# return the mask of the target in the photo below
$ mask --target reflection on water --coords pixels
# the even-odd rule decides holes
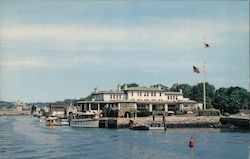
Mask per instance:
[[[36,118],[25,116],[16,117],[4,116],[0,118],[0,158],[74,158],[89,158],[100,159],[121,158],[125,159],[129,158],[144,159],[152,158],[163,159],[170,158],[179,159],[183,158],[198,159],[219,159],[223,158],[232,159],[245,158],[249,157],[250,133],[247,131],[222,131],[218,129],[168,129],[165,134],[163,131],[134,131],[127,129],[91,129],[64,127],[47,127]],[[195,148],[191,149],[188,146],[188,142],[191,136],[194,136],[196,143]]]
[[[56,144],[57,140],[57,136],[56,134],[48,133],[45,134],[43,131],[43,129],[46,129],[50,127],[45,127],[41,122],[41,125],[35,125],[31,127],[30,125],[32,125],[34,121],[35,120],[28,120],[25,118],[19,117],[13,124],[14,131],[18,134],[22,135],[23,137],[27,138],[36,144],[42,144],[40,145],[47,144],[51,145]]]

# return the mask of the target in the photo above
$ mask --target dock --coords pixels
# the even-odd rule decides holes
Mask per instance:
[[[250,118],[248,117],[222,117],[220,120],[221,124],[227,126],[232,126],[236,128],[249,129],[250,129]]]
[[[99,128],[107,128],[111,129],[124,128],[128,128],[129,126],[129,118],[101,118],[99,121]]]

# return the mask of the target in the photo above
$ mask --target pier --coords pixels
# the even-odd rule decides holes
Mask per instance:
[[[109,128],[113,129],[122,128],[128,128],[129,126],[129,118],[101,118],[99,121],[99,128]]]
[[[245,118],[241,117],[222,117],[220,120],[221,124],[227,126],[231,127],[232,126],[237,128],[250,129],[250,118],[248,117],[243,117]]]

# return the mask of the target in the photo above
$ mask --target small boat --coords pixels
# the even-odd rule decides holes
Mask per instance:
[[[71,119],[70,120],[70,126],[75,127],[92,128],[98,128],[99,126],[99,119],[97,118],[97,114],[93,112],[88,111],[86,112],[78,112],[77,114],[73,115]]]
[[[165,125],[162,123],[153,123],[149,125],[149,130],[166,130],[166,125]]]
[[[165,130],[166,132],[166,125],[163,123],[158,123],[146,124],[136,120],[131,119],[130,122],[130,126],[129,128],[133,130]]]
[[[46,118],[46,123],[45,121],[46,125],[47,126],[61,126],[61,123],[59,118],[55,117],[50,117]]]
[[[145,125],[132,125],[131,127],[131,124],[129,128],[133,130],[149,130],[149,127]]]
[[[39,119],[39,120],[41,123],[45,123],[46,121],[46,117],[45,116],[41,116]]]
[[[132,119],[130,119],[130,124],[129,128],[133,130],[149,130],[149,126],[148,125],[136,120]]]
[[[60,118],[60,122],[62,126],[69,126],[69,119],[65,118]]]

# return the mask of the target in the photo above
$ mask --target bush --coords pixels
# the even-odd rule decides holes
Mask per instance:
[[[141,110],[137,112],[137,116],[140,117],[144,117],[152,115],[152,113],[147,110]]]
[[[209,109],[203,110],[198,110],[198,116],[220,116],[221,113],[219,112],[221,111],[213,108]]]
[[[175,113],[175,115],[182,115],[186,113],[179,110],[176,110]]]

